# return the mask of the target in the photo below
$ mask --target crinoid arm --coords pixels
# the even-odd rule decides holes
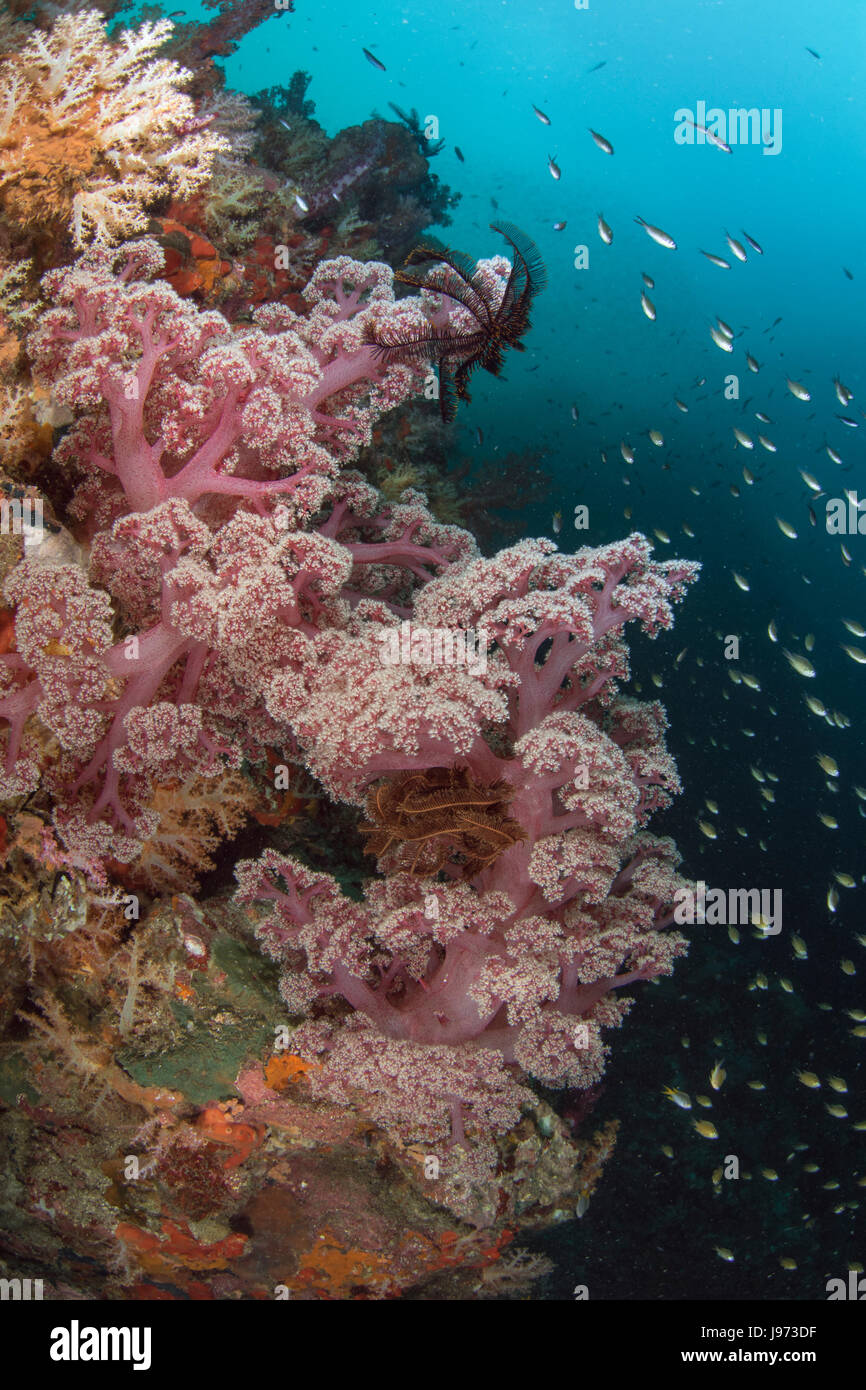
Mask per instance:
[[[491,229],[499,233],[509,244],[515,253],[511,272],[503,301],[503,308],[507,302],[527,296],[529,300],[547,286],[547,272],[538,248],[527,235],[511,223],[502,222],[489,224]]]
[[[468,385],[471,374],[477,364],[477,358],[470,361],[462,363],[456,368],[454,376],[454,387],[457,397],[464,402],[469,402],[471,398]]]
[[[468,334],[447,328],[439,329],[421,329],[402,334],[392,329],[376,325],[367,325],[363,340],[365,344],[378,349],[385,361],[422,362],[431,360],[450,359],[459,360],[465,357],[474,357],[482,351],[487,340],[487,333],[479,332]]]
[[[437,247],[422,245],[412,250],[404,261],[404,267],[434,261],[433,267],[422,277],[409,275],[403,267],[395,272],[395,279],[401,283],[443,295],[461,304],[483,325],[492,323],[493,311],[482,288],[478,286],[475,280],[478,268],[477,263],[465,254],[447,247]],[[449,283],[449,270],[456,281]]]
[[[456,417],[457,411],[457,401],[454,388],[453,375],[445,361],[440,361],[439,366],[439,397],[440,417],[444,423],[452,423]]]
[[[479,365],[496,377],[501,374],[505,349],[525,350],[521,339],[528,329],[531,300],[546,284],[546,272],[536,245],[511,223],[489,224],[513,249],[513,264],[501,299],[496,306],[490,285],[471,258],[444,247],[421,245],[409,253],[404,266],[435,262],[431,270],[417,275],[402,269],[394,274],[398,282],[449,298],[469,312],[478,327],[420,326],[401,333],[397,326],[371,324],[366,327],[364,343],[375,348],[380,361],[414,364],[435,363],[440,373],[440,413],[443,421],[454,420],[457,400],[470,401],[468,383],[472,372]]]
[[[366,852],[380,857],[389,851],[396,854],[409,873],[428,876],[443,870],[470,880],[490,866],[501,854],[526,837],[522,826],[508,814],[514,790],[502,780],[487,785],[477,782],[467,767],[429,768],[421,773],[407,773],[380,784],[369,792],[367,806],[368,822],[359,827],[367,837]]]

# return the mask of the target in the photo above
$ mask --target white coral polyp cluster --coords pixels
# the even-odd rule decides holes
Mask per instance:
[[[207,128],[190,129],[195,115],[194,101],[180,90],[193,76],[171,59],[150,60],[173,30],[170,20],[146,23],[109,41],[98,11],[61,16],[47,33],[35,32],[19,54],[9,56],[0,66],[0,148],[3,152],[0,197],[29,185],[24,197],[50,205],[72,170],[79,186],[70,199],[69,226],[76,248],[91,242],[109,244],[147,225],[146,207],[167,193],[186,199],[209,180],[215,154],[230,148],[226,138]],[[35,169],[37,182],[44,173],[46,190],[33,189]],[[66,145],[76,156],[63,164]]]

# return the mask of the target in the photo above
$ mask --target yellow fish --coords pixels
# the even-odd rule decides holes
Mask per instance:
[[[692,1108],[690,1098],[687,1093],[677,1089],[665,1086],[662,1093],[664,1095],[680,1108],[687,1109]]]
[[[806,678],[815,678],[816,671],[807,658],[796,653],[791,653],[787,649],[783,649],[783,653],[791,666],[797,673]]]
[[[814,1072],[806,1071],[800,1071],[795,1073],[799,1081],[805,1086],[811,1089],[815,1089],[820,1088],[821,1084],[819,1077]]]
[[[693,1121],[693,1127],[701,1136],[710,1139],[714,1139],[718,1138],[718,1132],[714,1124],[708,1120],[702,1119]]]

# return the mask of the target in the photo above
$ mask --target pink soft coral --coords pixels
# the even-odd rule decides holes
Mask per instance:
[[[465,839],[438,826],[437,871],[415,872],[394,836],[377,839],[382,874],[355,903],[329,877],[271,851],[238,867],[241,900],[272,904],[258,934],[283,967],[282,990],[290,1013],[306,1017],[292,1044],[313,1063],[316,1090],[434,1148],[449,1163],[450,1202],[462,1212],[474,1209],[465,1192],[497,1162],[493,1133],[516,1122],[531,1076],[549,1085],[590,1086],[604,1069],[602,1029],[618,1025],[629,1004],[617,990],[668,973],[685,942],[669,929],[679,879],[675,846],[644,828],[679,788],[660,704],[639,704],[618,691],[629,670],[622,628],[634,620],[650,635],[667,626],[698,566],[654,560],[643,536],[565,556],[550,542],[529,540],[482,560],[469,534],[433,520],[422,495],[408,492],[392,507],[345,466],[378,417],[419,387],[416,368],[383,365],[364,338],[383,321],[411,328],[447,312],[429,296],[394,301],[389,268],[342,259],[319,266],[305,293],[306,313],[271,305],[246,326],[198,310],[155,277],[162,253],[150,241],[94,252],[44,281],[55,302],[29,339],[37,372],[76,417],[56,460],[85,474],[74,505],[90,547],[87,569],[30,559],[10,573],[4,594],[15,611],[16,649],[0,656],[0,719],[6,723],[5,791],[29,790],[40,776],[55,800],[55,824],[68,853],[82,863],[135,858],[158,829],[159,788],[175,777],[199,783],[277,749],[292,750],[335,800],[363,806],[373,790],[416,775],[435,787],[495,788],[510,828],[494,852],[468,858]],[[472,638],[476,659],[456,666],[413,650],[401,661],[403,622],[427,632]],[[40,725],[58,750],[40,770]]]
[[[628,675],[627,651],[618,630],[634,619],[650,634],[672,623],[672,607],[698,573],[695,564],[652,561],[648,542],[636,535],[615,545],[561,556],[550,541],[527,541],[495,557],[454,564],[417,593],[412,618],[431,627],[474,628],[489,647],[485,670],[383,664],[381,639],[388,622],[299,637],[309,650],[301,675],[292,668],[274,675],[267,699],[272,716],[292,725],[310,767],[339,798],[357,800],[374,779],[433,768],[466,766],[477,783],[509,788],[508,812],[525,834],[464,883],[458,849],[437,879],[401,872],[399,849],[389,849],[380,863],[388,878],[369,886],[363,905],[344,898],[334,880],[275,853],[238,867],[243,901],[268,900],[274,905],[258,931],[268,951],[288,964],[282,987],[290,1010],[308,1014],[316,1001],[337,994],[355,1011],[348,1034],[332,1020],[306,1024],[294,1038],[293,1049],[324,1061],[315,1085],[339,1100],[372,1086],[370,1066],[390,1068],[404,1108],[390,1120],[404,1135],[429,1141],[432,1112],[425,1087],[434,1087],[440,1049],[455,1048],[464,1059],[440,1092],[451,1117],[450,1143],[485,1134],[491,1052],[497,1060],[497,1086],[518,1105],[521,1073],[553,1085],[589,1086],[603,1070],[602,1028],[618,1025],[627,1006],[612,991],[668,973],[686,944],[670,927],[679,879],[675,846],[642,830],[652,812],[667,805],[680,783],[663,743],[664,715],[659,704],[641,705],[616,693],[616,680]]]
[[[263,697],[275,671],[301,673],[310,636],[359,626],[354,610],[377,601],[376,616],[385,616],[398,583],[407,595],[417,580],[472,552],[471,538],[454,528],[438,526],[419,505],[377,512],[373,490],[352,479],[331,484],[335,504],[321,527],[307,532],[288,527],[288,511],[265,517],[241,510],[214,531],[195,516],[187,502],[175,498],[146,512],[124,515],[93,541],[90,571],[91,584],[78,565],[44,566],[32,559],[14,569],[4,591],[15,608],[18,651],[0,657],[0,719],[7,721],[6,794],[33,789],[39,770],[22,741],[28,721],[34,715],[55,734],[65,754],[48,778],[66,834],[83,852],[108,851],[114,825],[126,838],[110,851],[119,859],[137,851],[135,837],[155,832],[150,804],[154,786],[168,774],[211,774],[244,758],[263,761],[266,748],[293,744],[292,727],[268,714]],[[127,635],[114,640],[110,593],[123,620]]]
[[[292,739],[291,731],[262,710],[266,675],[299,667],[293,641],[349,622],[353,608],[374,595],[390,608],[454,559],[473,553],[472,539],[455,528],[436,526],[420,502],[383,511],[375,493],[340,467],[369,436],[373,421],[417,386],[417,372],[406,367],[383,368],[362,340],[367,324],[392,318],[410,323],[424,314],[421,300],[394,301],[389,267],[341,259],[320,264],[306,290],[307,314],[269,305],[251,326],[232,326],[218,313],[203,313],[153,276],[163,263],[160,248],[145,240],[112,251],[92,250],[72,267],[49,273],[43,284],[56,305],[43,314],[29,344],[37,373],[77,418],[55,453],[57,461],[86,474],[73,507],[92,541],[89,570],[29,562],[14,572],[6,589],[23,642],[0,661],[0,717],[7,722],[6,773],[8,791],[30,789],[39,772],[21,742],[33,714],[56,735],[65,754],[51,776],[61,821],[94,848],[97,821],[101,845],[113,824],[128,838],[153,830],[146,808],[154,785],[176,762],[187,775],[217,770],[221,759],[263,758],[265,748]],[[89,630],[99,619],[98,641]]]
[[[78,418],[57,452],[58,462],[83,467],[90,479],[76,502],[79,516],[93,512],[100,525],[120,510],[146,511],[172,497],[192,503],[216,494],[255,501],[276,493],[292,496],[306,479],[317,478],[319,486],[303,490],[313,509],[323,494],[322,484],[359,445],[370,440],[373,421],[419,387],[418,371],[404,366],[383,367],[362,340],[366,325],[386,320],[412,324],[422,312],[420,300],[393,301],[390,267],[343,258],[320,264],[305,292],[310,311],[304,315],[274,304],[257,310],[254,325],[231,325],[218,312],[202,312],[155,277],[164,259],[154,242],[142,241],[112,251],[93,250],[75,264],[45,276],[44,289],[57,306],[43,315],[28,344],[37,377],[51,387],[55,400],[77,411]]]

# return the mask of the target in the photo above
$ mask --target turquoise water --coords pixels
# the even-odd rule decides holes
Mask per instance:
[[[527,359],[508,362],[509,391],[479,382],[474,423],[494,409],[503,441],[527,434],[562,453],[562,510],[571,500],[575,467],[607,441],[668,423],[684,468],[728,426],[733,409],[707,410],[688,428],[671,413],[672,393],[703,373],[716,380],[730,364],[710,342],[707,328],[720,313],[765,365],[761,397],[788,373],[818,384],[844,368],[856,393],[862,298],[841,271],[858,257],[862,235],[851,206],[858,144],[857,89],[866,39],[866,15],[847,5],[763,5],[739,3],[656,8],[619,0],[578,11],[564,3],[357,7],[327,3],[309,11],[300,0],[297,14],[277,18],[250,35],[226,67],[229,84],[250,91],[284,80],[298,67],[312,73],[317,118],[331,134],[395,103],[436,117],[447,147],[432,164],[439,176],[464,195],[447,235],[454,245],[480,256],[500,248],[486,226],[497,214],[518,224],[537,241],[548,267],[552,290],[537,303]],[[782,109],[782,149],[775,157],[752,145],[722,150],[674,143],[674,113],[703,99],[708,106]],[[706,263],[696,248],[724,254],[724,226],[737,238],[744,225],[767,253],[725,272]],[[589,421],[615,400],[623,404],[610,427],[571,429],[571,401]],[[632,221],[636,213],[673,234],[678,252],[658,248]],[[647,322],[639,308],[642,269],[655,278],[656,323]],[[786,399],[779,426],[794,442],[806,410]],[[615,235],[609,250],[598,240],[595,215],[602,210]],[[826,392],[827,413],[817,403],[816,442],[831,419],[835,398]],[[654,524],[670,523],[675,494],[660,497]],[[605,134],[616,150],[611,158],[594,146],[587,127]],[[573,270],[574,248],[589,246],[590,269]],[[761,331],[781,313],[784,321],[770,346]],[[362,45],[387,64],[383,73],[364,60]],[[563,178],[554,182],[547,169],[548,154],[556,157]],[[552,119],[547,128],[532,113],[533,102]],[[619,482],[615,462],[607,482]]]

